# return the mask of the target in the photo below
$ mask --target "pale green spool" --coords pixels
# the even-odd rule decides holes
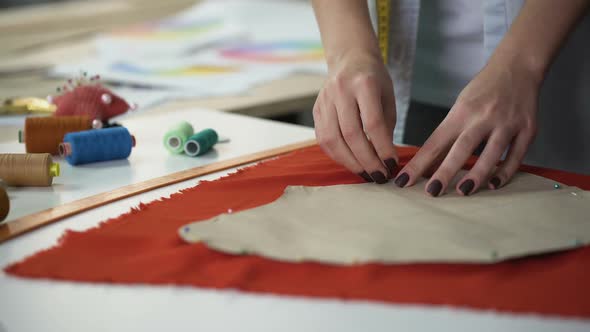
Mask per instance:
[[[177,154],[183,153],[185,144],[189,137],[194,134],[194,130],[191,124],[185,121],[182,121],[169,130],[165,135],[163,141],[164,145],[169,152]]]

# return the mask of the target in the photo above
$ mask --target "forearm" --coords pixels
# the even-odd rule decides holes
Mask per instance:
[[[490,62],[515,65],[528,73],[540,84],[553,59],[558,52],[563,43],[580,18],[584,15],[590,5],[590,0],[569,0],[565,1],[545,0],[528,0],[513,23],[510,29],[492,56]]]
[[[380,57],[380,52],[376,36],[371,24],[366,0],[313,0],[312,2],[315,14],[320,30],[328,65],[330,66],[351,51],[362,51],[372,56]]]

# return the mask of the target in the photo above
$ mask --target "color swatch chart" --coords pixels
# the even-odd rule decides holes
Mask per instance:
[[[299,62],[324,61],[324,52],[320,41],[305,41],[291,40],[289,41],[282,41],[266,42],[250,43],[222,49],[219,53],[224,57],[237,60],[272,63]]]

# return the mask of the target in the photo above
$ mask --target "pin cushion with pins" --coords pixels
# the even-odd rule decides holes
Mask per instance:
[[[108,89],[99,83],[100,76],[96,75],[89,77],[87,72],[83,72],[80,76],[74,79],[69,79],[66,84],[56,89],[58,94],[53,96],[48,96],[47,101],[53,104],[57,107],[55,114],[56,116],[79,115],[84,115],[88,116],[93,120],[107,121],[115,116],[123,114],[130,110],[134,110],[137,106],[136,104],[128,104],[125,100]]]

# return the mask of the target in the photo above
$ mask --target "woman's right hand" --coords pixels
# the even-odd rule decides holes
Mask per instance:
[[[393,176],[399,162],[393,142],[393,132],[396,121],[395,100],[392,81],[380,56],[376,56],[363,51],[351,51],[330,63],[327,81],[318,96],[313,111],[316,137],[324,152],[333,159],[369,182],[384,183]]]

